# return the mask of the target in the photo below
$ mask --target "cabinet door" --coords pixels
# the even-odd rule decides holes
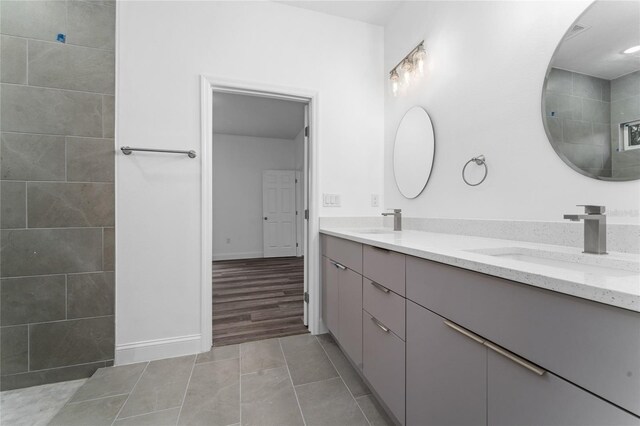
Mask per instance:
[[[323,256],[323,261],[322,296],[322,309],[323,321],[326,327],[337,337],[338,335],[339,313],[338,271],[340,271],[329,258]]]
[[[407,302],[406,347],[406,417],[408,425],[486,425],[486,371],[487,347],[447,325],[444,318],[410,301]]]
[[[405,343],[388,328],[370,315],[365,311],[361,311],[363,318],[363,372],[365,377],[401,425],[405,425]]]
[[[557,426],[580,425],[640,425],[640,419],[564,380],[548,372],[540,375],[534,373],[502,355],[489,349],[488,354],[488,421],[490,425],[520,426],[533,425]]]
[[[338,271],[339,314],[338,339],[344,350],[354,363],[361,369],[362,364],[362,276],[349,269]]]

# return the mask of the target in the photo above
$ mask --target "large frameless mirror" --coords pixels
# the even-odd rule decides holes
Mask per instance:
[[[416,106],[411,108],[403,117],[397,129],[394,147],[394,174],[397,186],[402,195],[410,199],[415,198],[423,191],[429,179],[433,164],[435,149],[435,138],[431,119],[424,109]]]
[[[542,112],[545,129],[552,146],[565,163],[583,175],[598,179],[617,181],[640,179],[640,1],[595,1],[573,24],[559,44],[549,66],[545,80],[542,99]]]

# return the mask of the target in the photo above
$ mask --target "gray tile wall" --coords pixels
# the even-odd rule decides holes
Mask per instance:
[[[600,176],[611,176],[611,140],[610,131],[611,115],[610,82],[607,80],[554,68],[552,67],[547,84],[545,98],[545,109],[547,125],[555,144],[566,157],[570,161],[578,167]]]
[[[640,71],[636,71],[611,81],[611,127],[612,161],[613,177],[623,178],[637,179],[640,174],[640,149],[621,151],[618,150],[621,146],[619,139],[620,135],[619,127],[621,123],[637,120],[640,120]]]
[[[0,5],[0,388],[4,390],[90,376],[98,368],[112,364],[114,352],[114,175],[115,1],[47,0],[43,1],[3,0]],[[58,34],[66,34],[66,43],[57,42]]]

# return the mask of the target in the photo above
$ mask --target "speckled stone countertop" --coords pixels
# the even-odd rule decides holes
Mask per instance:
[[[451,234],[436,233],[408,230],[395,232],[388,229],[354,229],[322,227],[320,233],[354,241],[494,276],[634,311],[640,313],[640,254],[610,253],[606,255],[583,254],[580,249],[563,246]]]

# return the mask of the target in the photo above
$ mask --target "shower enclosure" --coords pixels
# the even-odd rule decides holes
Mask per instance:
[[[4,1],[0,2],[0,274],[0,383],[3,390],[87,377],[97,369],[111,364],[114,356],[114,112],[115,88],[115,1]]]

